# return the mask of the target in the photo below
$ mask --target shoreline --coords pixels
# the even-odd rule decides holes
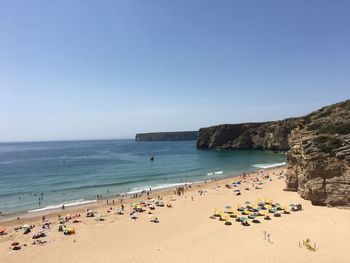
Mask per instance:
[[[270,169],[263,169],[241,176],[234,176],[189,186],[179,196],[171,189],[162,189],[153,191],[148,200],[145,194],[136,198],[123,198],[124,210],[119,214],[121,203],[116,199],[114,205],[106,200],[95,203],[54,212],[50,210],[43,214],[17,220],[11,220],[0,224],[7,234],[0,237],[0,254],[4,262],[9,263],[35,262],[39,263],[82,262],[107,263],[112,262],[153,262],[159,263],[194,262],[232,262],[233,258],[243,262],[252,263],[259,261],[263,263],[298,262],[303,263],[314,262],[325,263],[334,262],[339,263],[350,262],[350,251],[346,249],[350,239],[350,230],[348,226],[350,219],[350,210],[312,205],[310,201],[303,199],[295,192],[284,191],[286,166]],[[255,224],[249,213],[239,212],[242,205],[247,208],[249,203],[255,208],[262,201],[269,204],[279,205],[283,211],[290,211],[277,217],[269,211],[271,219],[267,220],[263,217],[258,217],[259,224]],[[58,230],[61,223],[75,232],[71,235],[65,235]],[[229,219],[228,224],[214,215],[218,213],[226,219],[231,212],[237,217]],[[20,227],[24,225],[32,226],[32,232],[26,235]],[[311,240],[310,244],[317,249],[310,251],[304,244],[305,240]],[[22,247],[18,252],[8,248],[17,243]],[[134,214],[137,203],[145,209]],[[86,209],[95,213],[95,217],[89,218]],[[44,232],[45,237],[34,239],[36,234]],[[292,211],[291,207],[300,206],[302,211]],[[248,217],[246,227],[239,219]],[[153,211],[147,204],[154,204]],[[268,233],[269,239],[264,238],[264,233]],[[159,222],[151,222],[155,217]],[[156,204],[162,202],[163,206]],[[45,227],[46,221],[49,227]]]
[[[139,200],[146,195],[146,191],[140,191],[134,194],[140,195],[136,198],[133,198],[133,194],[128,194],[124,193],[107,196],[97,200],[90,200],[91,202],[83,204],[79,204],[65,207],[65,209],[59,208],[47,209],[42,211],[28,212],[32,210],[30,210],[8,214],[0,215],[0,223],[4,225],[10,224],[14,222],[22,223],[25,220],[36,220],[44,216],[49,217],[56,216],[63,213],[72,212],[78,212],[82,213],[89,208],[93,209],[98,208],[104,205],[108,206],[113,205],[113,200],[114,200],[114,205],[119,205],[123,203],[129,203],[132,201]],[[173,193],[174,189],[180,186],[191,185],[191,187],[197,187],[203,184],[208,184],[216,182],[222,183],[223,181],[230,180],[242,176],[243,172],[238,173],[216,178],[214,177],[207,180],[201,181],[192,182],[184,183],[180,183],[176,187],[172,186],[151,190],[150,197],[156,197],[161,194],[167,197]],[[284,169],[287,165],[286,164],[267,168],[257,168],[251,172],[245,173],[247,177],[251,176],[261,171],[265,171],[267,172],[280,169]],[[112,203],[106,204],[107,200],[112,202]],[[83,201],[89,201],[88,199]]]

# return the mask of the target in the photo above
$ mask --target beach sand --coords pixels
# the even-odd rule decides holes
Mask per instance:
[[[247,184],[251,190],[245,190],[245,184],[233,189],[241,189],[242,195],[235,196],[232,189],[228,189],[223,185],[239,178],[228,179],[193,186],[182,196],[174,196],[173,190],[153,194],[163,196],[164,203],[170,202],[173,208],[156,207],[154,214],[160,219],[158,224],[149,222],[147,212],[141,213],[136,221],[129,220],[128,212],[124,215],[106,214],[108,206],[100,203],[88,206],[73,208],[67,213],[80,212],[82,223],[74,224],[70,221],[65,225],[75,227],[77,234],[66,236],[57,231],[57,212],[47,216],[53,223],[45,239],[48,243],[41,245],[32,245],[32,233],[23,236],[22,231],[14,232],[12,228],[26,223],[40,225],[41,220],[39,216],[0,223],[8,229],[8,235],[0,237],[0,262],[35,262],[39,263],[44,262],[155,262],[265,262],[320,262],[345,263],[350,262],[350,210],[344,209],[313,206],[309,201],[301,199],[297,193],[283,191],[285,181],[276,177],[284,168],[269,170],[272,181],[264,180],[263,189],[252,189],[251,183]],[[243,205],[245,201],[257,202],[258,198],[270,198],[274,201],[287,206],[291,203],[302,203],[303,210],[266,221],[246,227],[236,222],[229,226],[218,220],[210,219],[215,207],[224,211],[224,206],[229,205],[236,209],[238,204]],[[92,207],[100,213],[106,215],[106,221],[98,222],[91,218],[86,218],[83,212],[86,207]],[[313,247],[316,242],[316,252],[310,251],[301,244],[308,237]],[[21,250],[13,251],[8,248],[14,240],[23,245]],[[264,239],[264,231],[270,234],[271,243]],[[132,209],[124,201],[127,212]],[[202,195],[198,194],[199,189],[207,192]],[[251,177],[258,176],[254,173]],[[141,199],[146,200],[145,195]],[[173,198],[177,200],[168,201]]]

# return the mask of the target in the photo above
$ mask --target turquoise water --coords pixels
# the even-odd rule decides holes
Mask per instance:
[[[285,155],[266,151],[239,150],[235,151],[218,151],[196,150],[195,141],[165,142],[136,142],[132,140],[107,140],[103,141],[36,142],[26,143],[0,143],[0,212],[7,213],[41,209],[48,209],[60,206],[64,203],[68,205],[91,201],[96,199],[96,195],[110,196],[123,193],[132,193],[143,190],[161,188],[178,184],[208,180],[214,177],[223,177],[272,166],[285,162]],[[155,160],[150,162],[150,156],[154,156]]]

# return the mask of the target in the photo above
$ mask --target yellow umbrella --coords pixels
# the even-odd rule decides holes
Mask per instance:
[[[265,216],[269,213],[266,211],[259,211],[259,214]]]
[[[224,216],[221,217],[221,220],[225,221],[228,220],[228,217],[224,215]]]

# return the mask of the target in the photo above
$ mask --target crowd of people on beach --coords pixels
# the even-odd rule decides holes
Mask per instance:
[[[85,218],[94,218],[95,221],[105,221],[111,215],[120,216],[127,215],[129,220],[135,221],[139,218],[141,214],[145,214],[149,221],[153,223],[161,222],[156,214],[156,209],[163,207],[172,208],[173,206],[172,202],[177,199],[171,197],[166,203],[160,193],[156,197],[151,197],[152,189],[131,195],[126,197],[122,196],[117,207],[114,199],[110,200],[106,199],[106,205],[112,205],[103,213],[90,209],[86,209],[85,214]],[[277,217],[283,214],[288,214],[287,210],[277,203],[267,200],[258,202],[254,205],[247,201],[244,206],[238,206],[236,211],[232,210],[232,207],[226,206],[226,210],[222,212],[216,208],[211,218],[226,222],[225,225],[230,225],[232,217],[244,226],[249,226],[248,218],[254,223],[260,223],[258,217],[260,216],[267,220],[271,220],[272,216]],[[80,213],[76,213],[63,215],[60,212],[57,216],[57,223],[43,216],[40,225],[23,225],[13,229],[14,233],[21,233],[24,235],[32,234],[32,245],[45,244],[50,233],[54,229],[53,226],[57,224],[57,231],[62,233],[67,236],[73,235],[77,233],[76,228],[72,225],[78,224],[84,221],[83,217]],[[261,189],[264,182],[272,180],[268,173],[256,173],[255,177],[247,178],[246,174],[242,174],[237,180],[225,185],[226,188],[232,190],[235,195],[241,195],[242,187],[244,184],[246,192],[251,189]],[[177,187],[173,191],[174,196],[185,196],[186,191],[193,187],[187,184]],[[201,185],[197,184],[198,192],[192,191],[190,196],[192,201],[194,201],[194,194],[201,196],[208,192],[201,189]],[[18,250],[28,245],[13,241],[10,246],[10,250]],[[5,228],[0,228],[0,235],[6,235],[9,231]],[[293,211],[302,209],[297,205],[289,207]],[[98,193],[97,199],[103,201],[103,196]],[[218,190],[221,187],[218,182],[214,189]],[[145,196],[146,200],[132,200]],[[131,203],[128,204],[129,210],[125,206],[128,199]],[[62,211],[66,209],[63,205]]]
[[[0,236],[6,236],[10,231],[14,234],[20,234],[25,235],[32,234],[32,238],[33,240],[32,245],[42,245],[47,243],[47,238],[52,230],[52,225],[57,225],[57,231],[69,236],[77,233],[76,228],[71,225],[83,222],[81,214],[77,213],[62,215],[59,213],[57,216],[57,222],[53,222],[44,216],[42,216],[40,225],[22,225],[13,229],[13,232],[8,230],[4,227],[0,227]],[[125,214],[129,214],[129,219],[134,221],[139,218],[138,214],[143,213],[148,210],[147,214],[151,223],[159,223],[159,219],[154,213],[157,207],[164,207],[171,208],[173,205],[169,202],[165,204],[161,195],[157,195],[157,199],[151,198],[149,193],[153,190],[150,189],[147,193],[147,201],[136,201],[129,204],[130,210],[128,213],[124,204],[123,205],[124,199],[120,198],[120,204],[116,207],[114,198],[111,203],[114,207],[109,207],[105,214],[99,212],[91,209],[86,209],[85,214],[85,218],[95,218],[95,221],[105,221],[108,214],[113,214],[120,216]],[[27,243],[20,244],[18,241],[11,242],[9,249],[16,251],[28,246]],[[133,194],[132,196],[128,197],[134,199],[143,195],[145,193]],[[100,200],[104,197],[101,195],[96,196]],[[107,199],[105,204],[109,205],[109,200]],[[64,205],[61,210],[65,210]]]

